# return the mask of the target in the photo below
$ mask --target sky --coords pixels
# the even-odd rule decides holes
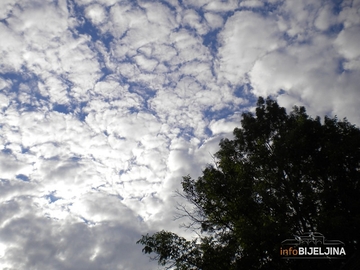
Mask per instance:
[[[131,269],[155,270],[159,267],[141,252],[142,246],[134,244],[142,235],[166,229],[191,238],[191,233],[180,226],[185,221],[176,219],[176,205],[182,202],[175,192],[180,189],[182,176],[198,177],[206,164],[211,164],[221,138],[232,138],[232,129],[240,126],[241,112],[253,110],[258,96],[271,96],[289,112],[294,105],[305,106],[311,116],[346,117],[353,124],[360,125],[359,103],[360,99],[360,1],[279,0],[153,0],[0,0],[0,269],[52,269],[57,270],[80,269],[94,270]]]

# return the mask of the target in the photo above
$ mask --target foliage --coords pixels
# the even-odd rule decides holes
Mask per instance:
[[[216,164],[205,167],[202,176],[195,180],[188,176],[182,178],[183,195],[191,204],[194,209],[184,209],[186,214],[200,230],[199,245],[196,240],[188,241],[172,233],[161,231],[151,236],[145,235],[137,242],[144,245],[143,252],[157,254],[153,259],[158,260],[159,264],[182,269],[296,269],[311,268],[338,269],[342,261],[293,261],[281,260],[279,256],[280,243],[285,239],[309,231],[319,231],[329,239],[338,239],[344,242],[349,256],[359,249],[360,229],[360,130],[345,119],[339,122],[336,118],[325,117],[322,124],[319,117],[313,119],[307,115],[304,107],[294,107],[293,111],[289,114],[273,100],[269,98],[265,100],[259,97],[255,114],[248,112],[242,115],[241,128],[234,129],[234,140],[225,139],[221,141],[219,151],[215,154]]]

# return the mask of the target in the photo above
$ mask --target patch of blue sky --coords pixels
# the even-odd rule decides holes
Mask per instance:
[[[297,36],[290,36],[287,32],[283,32],[282,35],[283,41],[284,39],[287,43],[287,45],[289,45],[293,44],[297,42]],[[283,48],[279,48],[279,50],[285,49]]]
[[[286,94],[286,91],[284,89],[280,89],[278,93],[280,95]]]
[[[310,35],[306,36],[300,35],[297,34],[293,36],[289,36],[286,32],[283,32],[282,35],[283,39],[286,41],[288,46],[297,44],[298,45],[308,45],[312,43],[312,39],[314,37]],[[278,49],[281,50],[281,49],[282,48]],[[300,39],[298,38],[301,37]]]
[[[105,66],[101,68],[102,75],[99,80],[99,81],[103,81],[107,76],[112,74],[114,72]]]
[[[138,108],[134,107],[130,107],[129,110],[130,113],[132,114],[136,113],[135,114],[140,112],[141,110]]]
[[[0,77],[4,79],[10,80],[14,83],[15,83],[19,82],[21,77],[19,73],[11,72],[5,72],[3,73],[4,72],[0,73]]]
[[[152,111],[151,107],[149,105],[149,101],[156,96],[157,91],[153,89],[151,89],[144,84],[139,83],[135,82],[128,82],[129,87],[128,90],[130,93],[134,93],[141,97],[143,101],[143,105],[142,109],[144,109],[148,111]],[[131,106],[131,110],[134,112],[137,112],[138,108],[132,107]]]
[[[226,119],[233,117],[234,113],[242,112],[243,111],[250,106],[256,104],[257,98],[251,91],[253,87],[249,84],[245,84],[240,86],[239,86],[235,89],[233,93],[235,97],[242,98],[246,100],[246,104],[243,105],[245,106],[238,105],[228,104],[221,109],[219,110],[213,110],[212,108],[208,108],[203,111],[204,118],[208,120],[208,121]]]
[[[85,113],[83,109],[87,106],[87,102],[81,102],[77,103],[72,103],[64,105],[65,104],[59,104],[57,103],[53,104],[52,110],[55,111],[65,114],[72,114],[77,117],[78,120],[83,121],[84,121],[88,113]]]
[[[100,191],[102,187],[103,188],[104,188],[107,186],[104,184],[94,187],[92,187],[91,190],[96,191]]]
[[[84,8],[77,5],[74,0],[73,4],[76,17],[80,20],[80,24],[76,27],[75,28],[76,32],[74,33],[73,31],[73,35],[88,35],[92,38],[92,42],[101,41],[109,51],[111,44],[114,38],[109,32],[106,32],[106,34],[100,34],[100,32],[95,25],[91,23],[91,21],[84,16]]]
[[[70,107],[68,105],[58,104],[55,103],[53,106],[53,110],[64,114],[69,114],[71,111]]]
[[[25,84],[31,87],[32,88],[37,88],[37,84],[39,80],[39,78],[34,74],[33,74],[27,70],[23,67],[21,72],[8,72],[0,73],[0,77],[6,80],[10,80],[11,82],[11,87],[10,91],[17,92],[19,91],[19,87],[21,83]]]
[[[22,154],[29,153],[30,148],[28,147],[24,147],[22,144],[21,148],[21,152]]]
[[[345,58],[340,58],[338,61],[337,70],[335,71],[339,74],[341,74],[347,72],[347,71],[344,67],[347,61]]]
[[[75,28],[78,34],[89,35],[91,38],[91,42],[88,43],[89,47],[93,47],[95,43],[99,41],[104,45],[108,52],[109,51],[111,50],[111,45],[114,40],[114,36],[109,32],[103,33],[92,24],[91,21],[84,17],[80,17],[82,18],[82,24]],[[102,61],[99,62],[104,62],[103,57],[100,53],[99,51],[98,55]],[[94,52],[96,49],[92,48]]]
[[[344,29],[344,25],[341,23],[337,23],[339,24],[334,24],[330,26],[327,30],[323,32],[324,34],[330,36],[334,36],[334,37],[336,36]]]
[[[203,111],[204,118],[210,121],[215,120],[226,119],[230,117],[234,114],[234,110],[233,110],[232,106],[226,106],[219,110],[213,110],[212,108],[208,108]]]
[[[92,225],[96,225],[96,223],[89,220],[83,217],[80,217],[81,220],[86,224],[90,226]]]
[[[86,18],[81,16],[81,21],[80,25],[75,28],[78,34],[88,35],[91,36],[92,41],[95,42],[98,40],[100,40],[100,36],[99,36],[97,28],[93,26],[93,24]]]
[[[87,106],[87,102],[80,102],[78,105],[77,109],[75,113],[75,115],[79,120],[83,122],[88,114],[89,113],[85,113],[83,109]]]
[[[263,17],[273,16],[273,13],[283,4],[279,1],[274,3],[269,3],[271,2],[264,1],[262,6],[256,7],[250,7],[245,9],[248,10],[249,10],[255,13],[261,14]]]
[[[137,219],[140,223],[144,223],[144,219],[139,215],[137,215]],[[143,199],[138,200],[140,201]]]
[[[115,195],[111,195],[122,201],[123,200],[125,199],[118,193]]]
[[[332,4],[332,12],[337,15],[342,11],[342,6],[344,1],[342,0],[330,0]]]
[[[252,92],[253,87],[252,87],[250,83],[249,83],[238,86],[234,91],[233,94],[237,97],[242,98],[246,100],[248,104],[255,104],[257,100],[257,96],[255,96]]]
[[[187,126],[185,127],[180,129],[179,133],[177,134],[177,138],[181,138],[184,139],[189,140],[196,137],[194,132],[194,128],[189,126]]]
[[[233,92],[236,97],[240,97],[241,98],[246,96],[250,96],[250,97],[252,96],[251,92],[250,92],[252,88],[250,84],[244,84],[242,85],[241,85],[236,88],[235,88],[234,92]]]
[[[204,134],[208,137],[210,137],[214,134],[213,133],[209,127],[207,125],[204,130]]]
[[[177,83],[175,81],[171,80],[169,80],[169,81],[163,84],[163,87],[166,89],[172,89],[176,88]],[[178,71],[181,66],[181,64],[174,70],[177,71]]]
[[[214,56],[217,54],[219,45],[218,42],[217,36],[218,34],[221,30],[221,28],[210,31],[207,34],[203,35],[203,45],[207,47],[210,51],[213,56]]]
[[[7,26],[8,28],[9,24],[7,20],[7,18],[3,19],[2,20],[1,18],[0,23],[2,23],[6,26]]]
[[[56,191],[52,191],[50,194],[43,196],[50,202],[48,203],[53,203],[57,201],[58,200],[63,199],[60,197],[55,196]]]
[[[158,1],[163,5],[167,7],[172,11],[174,12],[176,11],[176,7],[175,7],[170,3],[168,1],[160,0]]]
[[[13,102],[16,102],[17,106],[16,106],[19,111],[36,111],[39,106],[44,106],[44,104],[48,103],[49,99],[41,94],[38,87],[38,83],[41,81],[39,77],[23,68],[22,72],[14,72],[0,73],[0,77],[6,80],[11,82],[9,88],[2,89],[4,92],[9,94],[7,96],[11,97]],[[28,97],[28,98],[25,102],[20,100],[19,97],[25,91]],[[21,85],[26,86],[26,89],[22,89]]]
[[[5,147],[5,148],[1,150],[2,153],[7,154],[12,154],[13,152],[11,149],[7,148],[6,149],[6,144]]]
[[[15,176],[17,177],[16,178],[20,180],[25,182],[29,182],[30,181],[29,177],[23,174],[19,174]]]
[[[82,17],[82,23],[75,29],[80,33],[78,34],[90,35],[93,42],[94,42],[100,39],[100,37],[98,33],[98,31],[89,20],[84,17]]]
[[[73,162],[77,162],[76,163],[82,160],[82,158],[80,157],[73,156],[75,157],[71,157],[69,160],[69,161]]]

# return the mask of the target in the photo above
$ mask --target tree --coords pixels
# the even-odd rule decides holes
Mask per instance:
[[[309,231],[319,231],[329,239],[339,239],[345,243],[348,259],[353,254],[358,254],[360,237],[360,130],[346,120],[340,121],[335,118],[324,117],[323,124],[318,116],[314,119],[307,115],[304,107],[294,107],[290,115],[271,98],[264,99],[259,97],[255,114],[248,112],[242,114],[241,127],[234,130],[234,140],[224,139],[220,142],[220,149],[215,155],[215,164],[207,166],[203,171],[203,175],[196,179],[186,176],[182,179],[183,196],[191,203],[192,209],[183,206],[183,211],[192,221],[190,225],[199,231],[199,238],[190,242],[172,233],[163,231],[150,235],[144,235],[137,243],[144,245],[143,252],[147,254],[156,254],[154,258],[161,265],[176,269],[302,269],[306,267],[310,269],[338,269],[345,262],[342,260],[300,261],[280,259],[279,252],[281,242],[287,238]]]

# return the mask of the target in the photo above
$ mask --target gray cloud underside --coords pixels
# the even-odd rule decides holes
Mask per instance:
[[[346,1],[337,6],[329,1],[189,1],[139,1],[93,0],[25,1],[2,0],[0,4],[0,103],[0,265],[2,269],[158,269],[141,252],[141,247],[134,245],[141,234],[165,228],[181,232],[173,218],[176,201],[173,191],[178,188],[182,176],[188,174],[197,177],[206,163],[211,163],[220,138],[231,136],[232,129],[239,124],[241,111],[252,109],[255,96],[275,96],[282,106],[305,105],[311,115],[337,115],[359,125],[360,117],[358,112],[360,76],[360,1]]]

